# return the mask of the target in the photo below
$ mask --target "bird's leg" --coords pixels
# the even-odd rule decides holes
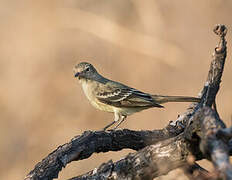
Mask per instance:
[[[114,113],[115,116],[114,121],[109,124],[103,128],[103,131],[107,131],[105,130],[107,129],[118,121],[119,121],[121,117],[120,117],[118,113]]]
[[[112,122],[103,128],[103,131],[107,131],[105,130],[107,129],[115,123],[116,123],[116,121],[112,121]]]
[[[114,130],[116,130],[120,125],[126,118],[128,116],[122,115],[119,122],[118,123],[113,129]]]

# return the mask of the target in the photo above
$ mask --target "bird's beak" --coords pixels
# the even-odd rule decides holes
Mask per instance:
[[[80,75],[80,72],[77,72],[77,74],[76,72],[74,76],[77,77]]]

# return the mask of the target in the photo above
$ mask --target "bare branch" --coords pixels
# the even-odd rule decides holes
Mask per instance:
[[[139,180],[146,179],[152,179],[161,175],[167,174],[171,170],[183,166],[187,157],[189,154],[189,143],[185,141],[182,136],[178,136],[173,138],[162,141],[150,146],[148,146],[138,152],[128,155],[123,159],[115,163],[111,162],[105,163],[98,168],[83,175],[72,179],[73,180],[83,180],[87,178],[90,180],[101,179],[135,179]]]
[[[213,54],[213,59],[211,63],[210,68],[203,92],[206,90],[207,91],[206,96],[204,100],[205,104],[206,105],[211,107],[212,105],[215,101],[216,95],[219,89],[222,75],[224,68],[225,61],[227,53],[227,49],[226,45],[227,43],[225,39],[226,34],[227,32],[227,28],[223,25],[222,25],[219,24],[214,27],[214,31],[219,37],[220,38],[219,43],[215,49],[214,53]]]
[[[123,130],[109,131],[107,132],[103,131],[99,131],[95,132],[89,131],[84,132],[81,136],[77,136],[73,138],[70,142],[58,147],[57,149],[48,155],[48,156],[35,166],[34,170],[31,171],[27,177],[28,179],[32,178],[37,178],[41,179],[46,178],[56,178],[60,170],[72,161],[75,161],[88,158],[95,152],[99,152],[118,151],[122,149],[129,148],[134,150],[138,150],[162,140],[172,137],[176,136],[178,132],[178,127],[176,127],[176,131],[174,131],[172,126],[172,131],[168,130],[169,126],[165,127],[167,128],[161,130],[147,131],[134,131],[125,129]]]
[[[224,37],[226,34],[226,27],[223,25],[217,25],[213,31],[220,37],[219,43],[215,50],[206,82],[203,89],[199,95],[202,99],[200,103],[193,103],[184,114],[180,115],[177,120],[168,124],[164,129],[151,131],[139,131],[121,130],[106,132],[93,132],[89,131],[85,132],[80,136],[75,137],[69,142],[59,147],[39,163],[35,167],[28,175],[25,179],[52,179],[57,177],[60,170],[72,161],[88,158],[95,152],[119,151],[124,148],[128,148],[141,151],[130,154],[123,159],[114,163],[111,161],[103,164],[98,168],[74,179],[126,179],[151,179],[167,173],[173,169],[186,165],[188,156],[193,155],[198,160],[205,158],[212,160],[215,166],[220,172],[222,177],[231,178],[231,167],[228,160],[228,154],[232,149],[232,144],[219,137],[219,129],[225,128],[224,123],[221,121],[217,112],[209,108],[214,102],[216,108],[215,99],[216,95],[219,89],[226,56],[226,42]],[[210,106],[207,108],[202,108],[205,106]]]
[[[136,153],[130,154],[120,161],[113,163],[112,161],[103,164],[98,168],[78,177],[72,178],[72,180],[83,180],[87,178],[91,180],[98,179],[139,179],[151,179],[163,175],[176,168],[186,166],[189,156],[193,156],[196,160],[200,160],[208,156],[210,160],[212,160],[219,172],[221,177],[226,177],[230,178],[231,171],[229,161],[229,147],[221,140],[214,138],[212,141],[212,133],[210,132],[212,127],[220,128],[225,126],[221,122],[221,120],[217,118],[215,111],[208,107],[200,108],[194,115],[193,118],[194,123],[189,126],[185,133],[183,133],[175,137],[164,140],[153,145],[148,146]],[[212,173],[208,174],[201,168],[195,164],[192,168],[197,169],[199,174],[196,176],[204,178],[208,177],[209,179],[218,178],[218,173]],[[192,135],[190,140],[185,138],[189,131]],[[213,129],[214,135],[216,138],[216,129]],[[203,149],[199,147],[204,147]]]
[[[220,139],[216,136],[218,130],[225,127],[224,123],[220,120],[216,114],[212,110],[208,108],[204,108],[204,111],[200,112],[198,115],[200,116],[201,124],[201,131],[199,135],[200,135],[201,139],[200,148],[207,158],[209,158],[213,163],[216,169],[221,173],[221,177],[223,177],[223,179],[232,179],[232,167],[229,161],[229,148],[228,143]]]

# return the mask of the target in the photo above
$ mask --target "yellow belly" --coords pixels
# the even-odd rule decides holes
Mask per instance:
[[[86,81],[83,81],[82,83],[82,87],[85,94],[88,99],[93,106],[98,109],[104,111],[111,112],[115,112],[115,111],[114,107],[103,103],[97,100],[97,98],[95,98],[94,94],[92,93],[94,93],[90,86],[88,85]]]
[[[95,101],[91,101],[91,104],[96,108],[103,111],[110,112],[115,112],[115,108],[112,106],[105,104],[102,103],[97,100]]]

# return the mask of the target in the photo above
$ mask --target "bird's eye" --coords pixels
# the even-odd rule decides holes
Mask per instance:
[[[86,67],[86,72],[89,72],[90,70],[89,66],[87,69]]]

